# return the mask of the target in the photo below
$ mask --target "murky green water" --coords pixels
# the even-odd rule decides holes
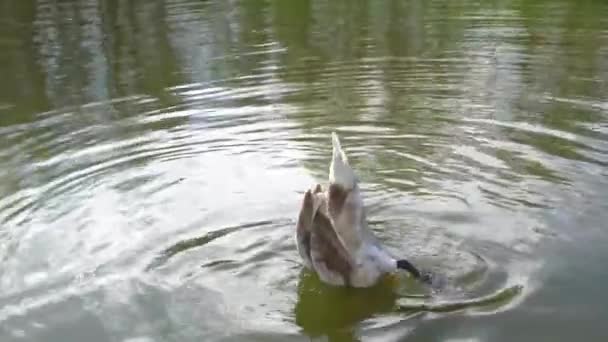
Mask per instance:
[[[178,1],[1,1],[0,7],[0,341],[12,341],[390,341],[603,341],[607,339],[608,299],[605,292],[608,272],[608,4],[604,1]],[[308,187],[327,178],[331,130],[336,130],[360,177],[372,227],[388,249],[444,276],[444,290],[430,295],[405,277],[365,290],[336,289],[321,284],[315,276],[303,271],[291,236],[302,195]]]

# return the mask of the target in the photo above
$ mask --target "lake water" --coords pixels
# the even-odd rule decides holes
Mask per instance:
[[[0,9],[0,341],[415,341],[605,341],[608,337],[608,247],[608,3],[604,1],[438,1],[115,1],[39,1],[3,1]],[[431,293],[402,274],[367,290],[331,288],[303,269],[292,238],[303,191],[327,178],[331,149],[330,132],[336,130],[360,179],[371,228],[390,251],[440,275],[444,285]]]

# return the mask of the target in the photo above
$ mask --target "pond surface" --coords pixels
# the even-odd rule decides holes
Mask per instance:
[[[39,1],[2,1],[0,13],[0,341],[14,341],[494,341],[605,341],[607,337],[608,295],[608,4],[604,1],[220,1]],[[364,291],[325,286],[302,268],[292,237],[303,191],[327,180],[332,130],[337,132],[360,179],[371,228],[391,252],[442,276],[446,284],[431,294],[403,274]]]

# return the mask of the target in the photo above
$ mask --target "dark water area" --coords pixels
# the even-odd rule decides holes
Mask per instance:
[[[608,2],[602,1],[284,1],[39,1],[0,1],[0,341],[455,341],[606,341],[608,313],[608,127]],[[292,236],[304,190],[327,179],[332,131],[336,131],[360,179],[371,228],[392,253],[403,256],[445,278],[445,288],[430,295],[404,275],[368,289],[331,288],[303,269]]]

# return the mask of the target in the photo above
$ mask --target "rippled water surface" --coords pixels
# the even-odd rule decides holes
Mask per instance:
[[[0,2],[0,341],[404,341],[571,341],[602,341],[606,340],[608,258],[608,4],[603,1],[187,1],[36,1]],[[390,251],[440,275],[444,285],[434,293],[422,288],[405,275],[387,279],[374,288],[362,290],[331,288],[303,269],[291,237],[304,190],[327,179],[332,130],[337,131],[361,182],[371,227]]]

